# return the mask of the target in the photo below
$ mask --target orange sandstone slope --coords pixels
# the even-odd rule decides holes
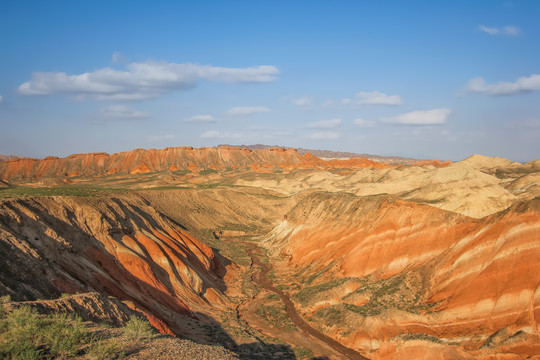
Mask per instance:
[[[223,146],[206,148],[179,147],[160,149],[138,149],[126,152],[116,153],[111,155],[104,153],[73,154],[65,158],[49,157],[42,160],[25,158],[8,160],[0,163],[0,180],[12,180],[35,179],[47,177],[69,177],[78,176],[89,177],[113,174],[136,174],[160,171],[174,171],[184,169],[194,170],[210,168],[218,170],[229,168],[236,169],[271,170],[275,168],[289,169],[289,170],[315,167],[332,168],[357,167],[374,167],[381,168],[389,166],[361,158],[357,158],[346,161],[335,160],[330,162],[326,162],[310,154],[301,155],[294,149],[275,148],[260,150],[251,150],[244,148]]]
[[[210,301],[218,307],[222,297],[224,269],[211,249],[191,236],[176,224],[159,213],[145,201],[132,194],[114,198],[47,197],[0,201],[0,261],[2,268],[0,275],[0,289],[2,294],[10,294],[14,300],[28,300],[57,297],[62,293],[95,291],[132,302],[135,308],[150,315],[151,322],[163,332],[185,334],[187,330],[178,326],[186,322],[183,317],[196,317],[194,310]]]
[[[300,279],[298,284],[291,283],[290,288],[303,287],[293,298],[306,317],[344,345],[371,352],[374,359],[430,359],[436,352],[439,359],[524,359],[540,353],[540,199],[526,202],[480,220],[387,196],[360,198],[344,194],[315,193],[302,200],[273,231],[265,243],[270,252],[288,259],[281,268],[284,273],[295,274],[292,279]],[[421,358],[413,354],[423,352],[430,355]]]

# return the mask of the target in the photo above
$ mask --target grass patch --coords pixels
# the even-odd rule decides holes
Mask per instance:
[[[90,333],[84,325],[79,317],[72,316],[65,314],[54,314],[47,316],[39,316],[36,310],[24,305],[1,318],[0,327],[0,359],[37,359],[43,356],[58,357],[62,358],[76,356],[81,346],[89,342],[90,338]]]
[[[265,296],[265,299],[270,300],[280,300],[280,298],[278,294],[272,293],[273,294],[269,294]]]
[[[88,357],[93,360],[123,359],[125,357],[125,353],[120,345],[116,342],[96,341],[90,346],[87,352]]]
[[[150,324],[146,319],[142,319],[135,316],[131,316],[130,319],[124,328],[124,334],[129,338],[135,340],[140,340],[150,338],[152,338],[155,334],[154,330]]]
[[[334,288],[344,284],[349,281],[357,278],[346,277],[346,278],[337,279],[329,282],[305,288],[300,291],[294,296],[295,300],[299,301],[301,303],[305,304],[314,299],[318,295],[323,292],[328,291]]]
[[[293,350],[297,359],[302,360],[307,359],[311,359],[314,357],[314,353],[310,350],[302,347],[294,347]]]
[[[292,331],[296,330],[296,326],[292,323],[286,313],[284,306],[264,305],[260,305],[257,309],[257,314],[263,318],[270,324],[274,327],[283,331]]]
[[[199,175],[203,175],[201,176],[212,174],[217,174],[218,172],[217,170],[213,169],[204,169],[199,171]]]
[[[440,339],[434,336],[423,333],[412,333],[410,334],[404,334],[394,337],[394,339],[401,339],[405,341],[420,340],[428,341],[436,343],[443,343]]]
[[[111,192],[112,191],[125,191],[125,189],[111,188],[88,187],[84,186],[59,186],[57,187],[17,187],[0,189],[0,198],[15,198],[24,197],[47,196],[69,196],[92,197],[102,196]]]
[[[64,313],[54,313],[47,315],[40,315],[36,309],[26,306],[22,306],[0,316],[0,359],[13,360],[64,359],[85,357],[92,360],[121,359],[125,357],[125,352],[120,342],[116,339],[101,335],[96,336],[97,332],[92,333],[80,317]],[[154,330],[147,321],[132,316],[129,321],[123,329],[124,338],[131,341],[138,341],[154,337]],[[99,326],[100,332],[105,330],[106,326]]]

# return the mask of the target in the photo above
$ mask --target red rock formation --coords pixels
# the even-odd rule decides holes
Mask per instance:
[[[244,148],[224,146],[215,148],[202,148],[180,147],[148,150],[140,149],[110,155],[105,153],[74,154],[64,158],[50,157],[40,160],[25,158],[9,160],[5,162],[0,162],[0,180],[29,180],[47,177],[65,177],[78,176],[89,177],[116,174],[138,174],[159,171],[188,169],[193,171],[209,168],[219,169],[234,168],[254,169],[257,171],[270,172],[275,168],[291,169],[320,168],[330,168],[389,167],[382,164],[362,158],[355,158],[348,160],[338,160],[324,161],[310,154],[299,155],[295,149],[274,148],[262,150],[251,150]]]

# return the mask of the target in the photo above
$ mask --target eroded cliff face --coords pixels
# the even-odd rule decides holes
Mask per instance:
[[[375,358],[388,359],[411,358],[434,358],[429,356],[414,357],[423,351],[443,359],[463,358],[522,359],[540,353],[539,321],[540,309],[540,210],[540,200],[535,200],[520,204],[502,212],[480,220],[387,196],[360,198],[344,194],[314,193],[301,201],[273,231],[265,242],[267,248],[277,258],[283,258],[280,276],[298,280],[290,282],[296,303],[312,323],[317,324],[329,335],[346,345],[361,350],[369,349]]]
[[[310,154],[301,155],[294,149],[275,148],[260,150],[251,150],[244,148],[223,146],[206,148],[179,147],[160,149],[140,149],[110,155],[106,153],[92,153],[71,155],[65,158],[49,157],[42,160],[25,158],[8,160],[0,163],[0,179],[13,181],[22,180],[48,178],[92,177],[115,174],[141,174],[153,172],[186,170],[195,171],[206,169],[223,170],[228,168],[264,172],[271,172],[275,169],[289,170],[319,167],[328,168],[368,167],[385,168],[390,166],[361,158],[346,160],[335,160],[326,162]]]
[[[143,199],[133,194],[109,198],[49,197],[9,200],[0,203],[0,254],[3,270],[0,274],[0,285],[4,294],[10,294],[15,300],[28,300],[57,297],[62,292],[96,291],[132,302],[137,309],[149,314],[154,325],[165,333],[184,334],[179,317],[196,317],[194,310],[210,301],[217,306],[224,300],[222,295],[224,267],[210,248],[193,237],[178,224],[161,215]]]

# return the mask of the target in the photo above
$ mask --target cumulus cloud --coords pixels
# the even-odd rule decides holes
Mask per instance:
[[[333,140],[337,139],[341,136],[340,133],[336,132],[328,131],[322,131],[324,132],[319,132],[311,134],[306,135],[307,138],[317,140]]]
[[[342,120],[338,118],[333,118],[335,119],[325,120],[319,121],[311,123],[306,126],[309,128],[322,129],[326,129],[338,127],[342,122]]]
[[[201,123],[205,123],[216,122],[216,119],[211,115],[197,115],[188,118],[184,120],[184,122]]]
[[[342,99],[342,103],[348,105],[348,104],[367,105],[388,105],[392,106],[399,105],[403,103],[402,98],[398,95],[388,95],[378,91],[371,92],[360,92],[355,95],[352,99],[348,98]]]
[[[146,118],[150,117],[150,114],[132,109],[126,106],[122,105],[111,105],[113,106],[104,107],[99,110],[101,114],[104,118],[113,119],[137,119]]]
[[[410,125],[438,125],[445,124],[448,117],[452,110],[448,108],[442,108],[440,109],[436,109],[425,111],[415,111],[398,115],[394,117],[381,118],[381,121],[387,123]]]
[[[314,103],[314,102],[313,98],[309,97],[301,97],[303,98],[294,99],[293,98],[292,103],[300,107],[305,107],[303,108],[312,107]]]
[[[515,36],[520,35],[521,31],[518,27],[514,26],[506,26],[498,28],[494,27],[489,27],[482,25],[481,25],[477,28],[481,31],[486,33],[490,35],[502,35]]]
[[[358,118],[353,121],[353,122],[356,126],[364,128],[368,128],[375,127],[375,125],[373,121],[369,121],[359,118]]]
[[[227,83],[247,83],[270,82],[274,80],[279,71],[275,66],[261,66],[245,68],[230,68],[186,63],[182,64],[162,62],[146,62],[144,63],[131,63],[126,66],[127,71],[114,69],[108,67],[91,72],[75,75],[69,75],[63,72],[36,72],[32,74],[31,80],[20,85],[17,90],[24,95],[46,95],[58,93],[72,94],[77,99],[114,100],[142,100],[156,98],[166,93],[178,90],[188,90],[193,88],[202,80]]]
[[[257,113],[261,113],[270,112],[270,110],[268,107],[260,106],[248,106],[244,107],[238,106],[239,107],[234,107],[226,111],[226,114],[233,116],[245,116],[252,115]]]
[[[465,86],[465,90],[471,92],[484,93],[488,95],[510,95],[538,90],[540,90],[540,74],[533,74],[528,77],[521,77],[513,82],[501,82],[494,84],[486,84],[483,78],[479,77],[471,79]]]
[[[210,130],[200,135],[201,138],[221,138],[219,139],[228,138],[235,139],[242,138],[243,134],[239,133],[223,132],[216,130]]]

